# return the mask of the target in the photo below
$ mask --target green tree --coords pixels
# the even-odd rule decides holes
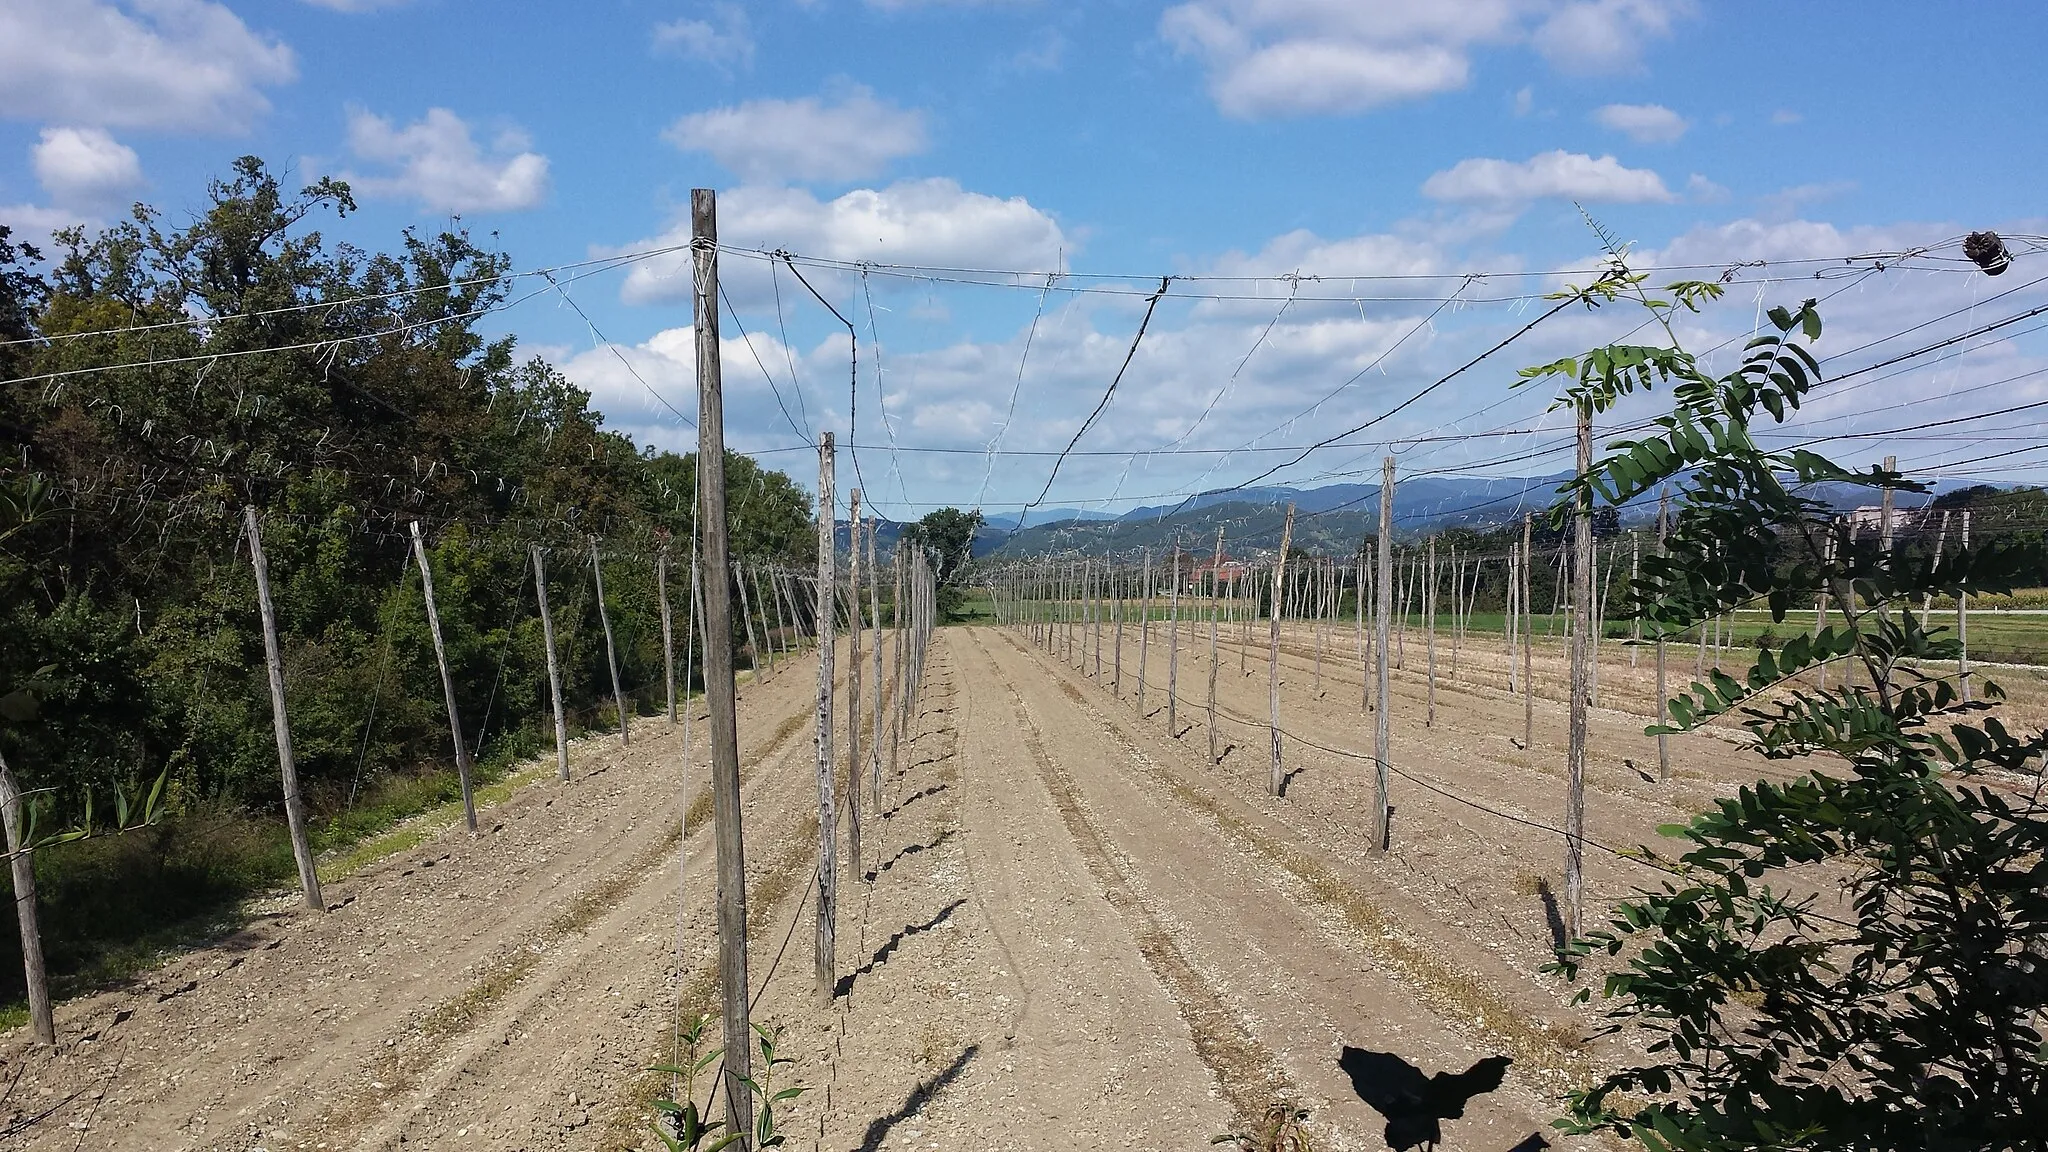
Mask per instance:
[[[923,549],[930,555],[936,571],[938,608],[943,619],[958,619],[965,595],[960,581],[971,560],[974,539],[983,522],[980,511],[968,512],[949,507],[930,512],[913,524],[905,526],[901,539]]]
[[[1821,317],[1811,300],[1796,309],[1776,308],[1734,372],[1710,376],[1671,337],[1667,346],[1613,345],[1523,372],[1527,380],[1563,379],[1561,406],[1606,411],[1625,395],[1669,384],[1675,403],[1650,437],[1613,443],[1604,458],[1568,484],[1551,517],[1561,527],[1583,492],[1615,505],[1673,483],[1682,489],[1667,556],[1645,556],[1627,607],[1653,635],[1675,633],[1736,605],[1764,599],[1777,621],[1824,590],[1845,622],[1758,653],[1745,678],[1718,673],[1670,703],[1674,733],[1739,716],[1767,759],[1820,761],[1790,781],[1759,780],[1671,833],[1689,843],[1664,885],[1617,906],[1609,927],[1573,944],[1559,967],[1574,977],[1602,956],[1611,1031],[1640,1033],[1647,1059],[1571,1096],[1566,1127],[1582,1133],[1611,1127],[1652,1149],[1975,1149],[2038,1146],[2048,1098],[2040,1020],[2048,1001],[2048,821],[2037,782],[2015,789],[1984,774],[2022,772],[2048,748],[2048,734],[2012,732],[1993,714],[2001,692],[1988,682],[1972,703],[1938,669],[1958,647],[1914,613],[1924,593],[1999,592],[2042,575],[2040,546],[1999,540],[1938,557],[1881,552],[1873,533],[1852,541],[1801,488],[1825,482],[1912,492],[1924,487],[1893,471],[1852,472],[1806,450],[1764,451],[1750,430],[1759,419],[1782,421],[1822,379],[1809,345],[1821,336]],[[1659,321],[1720,294],[1720,284],[1680,282],[1654,292],[1616,256],[1616,270],[1581,296],[1589,306],[1632,300]],[[1868,685],[1821,690],[1798,678],[1828,662],[1854,662]],[[1846,898],[1838,916],[1820,895],[1838,884]]]

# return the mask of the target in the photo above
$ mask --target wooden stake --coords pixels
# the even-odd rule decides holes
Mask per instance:
[[[605,601],[597,536],[591,536],[589,540],[597,603],[602,629],[606,642],[607,659],[612,681],[622,746],[630,743],[628,728],[628,712],[620,678],[619,665]]]
[[[38,919],[38,900],[33,862],[34,849],[24,843],[23,793],[4,759],[0,756],[0,825],[4,825],[5,844],[8,852],[22,952],[32,1034],[38,1043],[47,1046],[55,1044],[54,1019]]]
[[[894,699],[891,722],[889,767],[892,774],[898,771],[901,734],[907,721],[906,714],[908,683],[906,669],[906,611],[904,586],[907,558],[902,539],[900,535],[892,556],[893,585],[891,622],[892,626],[892,680]]]
[[[736,718],[736,688],[732,666],[729,586],[724,575],[730,567],[718,316],[716,198],[712,189],[692,189],[693,297],[699,406],[698,480],[704,571],[716,577],[704,580],[705,680],[710,729],[711,770],[716,823],[721,1002],[724,1061],[721,1066],[728,1132],[751,1133],[755,1120],[751,1087],[751,1052],[756,1040],[750,1025],[746,935],[747,921]]]
[[[1574,517],[1575,549],[1573,565],[1574,591],[1572,599],[1573,620],[1568,747],[1564,878],[1567,908],[1567,939],[1576,940],[1581,935],[1583,919],[1582,860],[1584,825],[1584,777],[1588,731],[1594,554],[1591,492],[1582,490],[1577,497]],[[1580,404],[1577,427],[1577,473],[1583,477],[1592,468],[1591,403]]]
[[[862,713],[860,697],[863,662],[862,644],[864,627],[861,615],[861,584],[862,566],[860,502],[860,489],[850,489],[849,544],[850,548],[849,581],[851,591],[849,644],[848,747],[846,803],[849,835],[849,861],[856,876],[861,873],[861,820],[862,766],[860,732]]]
[[[882,811],[881,784],[882,775],[881,744],[883,725],[883,669],[881,621],[878,596],[879,582],[879,569],[877,565],[877,520],[871,516],[866,533],[869,606],[869,617],[875,632],[872,657],[873,701],[869,738],[870,754],[870,789],[871,809],[879,820]]]
[[[837,806],[834,787],[836,766],[833,743],[835,635],[838,593],[836,563],[834,467],[835,459],[833,432],[820,433],[817,517],[817,616],[819,623],[819,659],[815,724],[817,809],[819,843],[816,876],[818,894],[815,937],[815,974],[818,992],[829,1000],[836,991]]]
[[[1283,795],[1286,779],[1283,765],[1280,717],[1280,672],[1278,662],[1283,611],[1282,598],[1285,586],[1285,570],[1296,506],[1290,503],[1287,510],[1274,575],[1274,593],[1269,632],[1269,724],[1271,743],[1269,790],[1273,796]]]
[[[1387,456],[1383,461],[1377,546],[1375,645],[1376,679],[1375,741],[1375,805],[1371,851],[1377,853],[1386,851],[1390,844],[1389,760],[1390,752],[1390,658],[1389,637],[1392,609],[1392,591],[1393,515],[1395,479],[1395,461]]]
[[[1426,672],[1427,680],[1426,727],[1433,727],[1435,711],[1436,665],[1436,635],[1437,579],[1436,536],[1431,536],[1427,543],[1427,566],[1423,577],[1424,593],[1424,622],[1427,633]]]
[[[432,583],[432,576],[419,523],[413,520],[410,526],[415,558],[422,575],[424,599],[432,640],[444,693],[467,828],[473,834],[478,830],[472,793],[470,752],[462,732],[453,681],[447,662]]]
[[[1522,684],[1524,704],[1524,751],[1533,751],[1533,603],[1531,594],[1532,542],[1532,514],[1524,512],[1523,525],[1520,602],[1523,615],[1522,626]]]
[[[731,568],[731,578],[739,593],[741,613],[745,628],[749,653],[749,667],[757,684],[765,678],[762,662],[762,646],[756,634],[754,615],[744,570],[736,560]],[[765,631],[765,615],[763,621],[763,631]]]
[[[1355,608],[1356,643],[1361,675],[1361,709],[1364,713],[1370,710],[1371,700],[1370,686],[1371,678],[1368,670],[1364,623],[1367,588],[1367,547],[1361,542],[1356,559],[1356,574],[1357,592]]]
[[[1113,576],[1115,611],[1112,682],[1113,699],[1121,699],[1121,665],[1123,646],[1124,619],[1126,614],[1127,574],[1118,568]]]
[[[265,556],[262,548],[257,511],[254,505],[245,505],[245,529],[251,553],[265,647],[267,675],[273,709],[273,727],[279,758],[284,802],[290,838],[306,906],[314,911],[326,911],[307,833],[304,806],[298,778],[285,699],[282,661]]]
[[[1640,531],[1631,531],[1630,536],[1631,552],[1630,585],[1631,589],[1640,577]],[[1631,644],[1629,648],[1629,665],[1632,670],[1637,667],[1638,655],[1641,639],[1641,619],[1639,615],[1634,615],[1631,622]]]
[[[1957,595],[1957,612],[1959,645],[1958,672],[1961,699],[1965,702],[1972,701],[1971,676],[1968,642],[1967,587],[1967,582]],[[1970,546],[1971,510],[1966,508],[1960,513],[1960,548],[1966,554]]]
[[[554,725],[559,777],[562,782],[569,781],[569,768],[566,747],[566,725],[553,622],[549,605],[544,562],[540,545],[534,544],[528,548],[535,574],[539,612],[541,617]]]
[[[1150,604],[1153,591],[1153,574],[1150,553],[1148,548],[1145,552],[1144,592],[1140,617],[1140,648],[1136,697],[1136,709],[1140,720],[1146,716],[1144,700],[1147,683],[1146,677],[1148,661],[1149,624]]]

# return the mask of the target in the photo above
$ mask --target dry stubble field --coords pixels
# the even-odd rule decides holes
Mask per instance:
[[[813,989],[811,942],[815,825],[810,729],[816,666],[805,659],[742,691],[740,710],[756,1018],[782,1028],[787,1080],[811,1088],[782,1115],[793,1146],[827,1149],[1199,1148],[1284,1099],[1309,1109],[1319,1148],[1379,1149],[1381,1123],[1336,1064],[1344,1045],[1397,1054],[1430,1073],[1510,1054],[1507,1082],[1447,1126],[1448,1148],[1505,1151],[1548,1129],[1559,1092],[1625,1052],[1584,1040],[1596,1018],[1541,969],[1555,945],[1561,845],[1542,825],[1562,811],[1563,669],[1554,648],[1539,651],[1535,749],[1519,748],[1523,704],[1507,694],[1498,637],[1463,645],[1455,678],[1440,639],[1436,724],[1425,727],[1424,648],[1410,633],[1392,711],[1395,813],[1392,851],[1367,854],[1368,766],[1327,749],[1370,750],[1371,730],[1350,633],[1332,636],[1318,685],[1311,630],[1291,628],[1281,659],[1289,787],[1284,800],[1266,796],[1266,731],[1224,719],[1220,765],[1207,759],[1207,625],[1182,624],[1177,733],[1166,730],[1164,624],[1154,624],[1146,716],[1133,707],[1139,644],[1127,633],[1120,693],[1109,646],[1070,665],[1007,628],[952,628],[938,632],[917,729],[885,783],[885,818],[868,830],[868,860],[842,862],[840,993],[828,1003]],[[231,940],[171,960],[137,985],[60,1006],[58,1050],[34,1051],[19,1033],[0,1040],[9,1090],[0,1124],[48,1112],[13,1143],[32,1149],[648,1149],[645,1065],[672,1058],[676,1014],[716,1004],[703,774],[680,782],[680,735],[648,719],[629,749],[596,737],[576,744],[570,784],[543,777],[484,814],[481,837],[450,829],[329,887],[331,915],[306,915],[274,900]],[[1589,837],[1625,848],[1774,767],[1711,734],[1673,739],[1673,779],[1657,782],[1655,741],[1642,735],[1650,672],[1608,645],[1589,747]],[[1224,716],[1263,718],[1267,692],[1263,637],[1245,654],[1226,625],[1216,672]],[[1594,910],[1658,877],[1639,862],[1589,851],[1586,882]],[[2016,718],[2038,723],[2048,694],[2032,675],[2004,671]],[[679,854],[675,827],[687,794],[695,808]],[[1673,654],[1673,682],[1690,677],[1691,653]]]

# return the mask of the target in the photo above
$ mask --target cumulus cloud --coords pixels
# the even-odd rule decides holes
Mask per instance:
[[[849,181],[875,176],[895,159],[923,152],[929,146],[924,113],[878,100],[869,89],[854,86],[829,103],[815,96],[791,100],[762,99],[686,115],[666,130],[664,137],[681,149],[704,152],[743,179],[756,182],[795,180]]]
[[[745,186],[721,194],[719,205],[720,241],[739,247],[785,248],[801,254],[838,260],[933,265],[1055,269],[1063,251],[1071,253],[1075,245],[1051,217],[1021,197],[1003,198],[965,190],[948,178],[901,181],[881,189],[857,189],[826,201],[803,189]],[[647,303],[688,298],[689,282],[686,253],[638,262],[623,284],[622,295],[628,302]],[[666,234],[629,246],[627,250],[688,244],[690,221],[681,218]]]
[[[1554,149],[1521,162],[1490,158],[1470,158],[1429,177],[1422,186],[1423,195],[1435,200],[1466,204],[1513,205],[1546,198],[1615,203],[1664,203],[1676,199],[1655,171],[1627,168],[1611,155],[1596,157]]]
[[[1473,0],[1456,4],[1416,4],[1400,0],[1188,0],[1167,10],[1161,18],[1160,35],[1180,53],[1200,60],[1207,67],[1211,93],[1221,111],[1240,118],[1356,112],[1464,87],[1470,78],[1474,49],[1489,45],[1527,41],[1562,71],[1630,68],[1644,43],[1669,34],[1673,22],[1692,8],[1687,0]]]
[[[123,195],[143,183],[139,159],[133,150],[117,141],[102,128],[44,128],[39,143],[31,149],[32,164],[40,184],[58,204],[96,208],[118,202]]]
[[[293,81],[297,69],[291,48],[275,38],[253,32],[230,9],[209,0],[131,0],[125,4],[87,0],[12,0],[0,6],[0,117],[80,125],[214,133],[243,133],[270,107],[261,88]]]
[[[656,50],[675,54],[728,69],[751,66],[755,53],[755,43],[744,9],[733,3],[714,4],[709,19],[684,18],[657,24],[653,33],[653,45]]]
[[[1632,105],[1628,104],[1610,104],[1597,109],[1592,116],[1603,127],[1623,133],[1639,143],[1670,143],[1680,139],[1690,126],[1686,119],[1671,109],[1657,104]]]
[[[527,141],[517,132],[502,133],[488,154],[473,139],[469,125],[447,108],[431,108],[421,120],[402,126],[362,109],[350,110],[348,132],[350,150],[358,160],[392,167],[390,174],[348,175],[353,187],[369,196],[411,197],[428,209],[447,212],[508,211],[535,207],[545,199],[549,185],[547,157],[527,149]]]
[[[335,11],[352,14],[364,13],[384,8],[399,6],[410,2],[410,0],[303,0],[305,3]]]

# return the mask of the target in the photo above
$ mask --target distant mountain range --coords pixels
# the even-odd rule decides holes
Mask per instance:
[[[1205,493],[1178,505],[1154,505],[1113,514],[1069,509],[1035,510],[1021,519],[1015,514],[988,516],[975,544],[975,555],[1032,556],[1050,552],[1159,549],[1180,545],[1200,552],[1213,548],[1217,530],[1223,529],[1226,550],[1239,554],[1277,549],[1288,502],[1297,508],[1293,544],[1315,552],[1350,552],[1362,537],[1378,533],[1379,485],[1335,484],[1316,488],[1263,487]],[[1569,472],[1542,476],[1495,478],[1422,477],[1396,482],[1393,512],[1396,535],[1410,536],[1457,527],[1484,529],[1514,522],[1549,507]],[[1846,509],[1876,502],[1872,491],[1852,485],[1822,485],[1809,494],[1837,508]],[[1623,523],[1640,524],[1655,518],[1655,499],[1639,499],[1623,509]],[[1969,479],[1936,481],[1935,494],[1973,485]],[[1915,507],[1933,497],[1913,496],[1899,499],[1900,508]]]

